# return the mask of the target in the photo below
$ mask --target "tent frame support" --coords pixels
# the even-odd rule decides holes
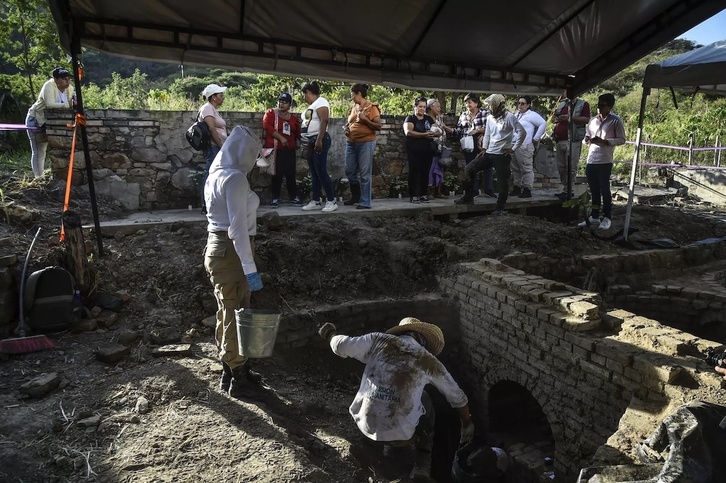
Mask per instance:
[[[644,86],[642,95],[638,119],[638,124],[635,145],[635,150],[632,165],[629,186],[629,190],[625,221],[623,231],[623,237],[626,242],[628,238],[632,209],[634,198],[635,182],[641,146],[641,137],[643,128],[645,111],[647,98],[650,93],[650,88]]]

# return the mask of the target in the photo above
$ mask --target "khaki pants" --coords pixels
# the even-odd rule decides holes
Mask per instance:
[[[516,187],[532,189],[534,181],[533,162],[533,158],[535,150],[534,145],[531,143],[518,148],[515,152],[511,162],[511,170],[513,178],[513,185]]]
[[[569,141],[565,140],[563,141],[558,141],[556,145],[556,154],[557,164],[560,180],[563,186],[563,191],[566,191],[567,185],[567,158],[569,146]],[[573,141],[572,146],[571,175],[572,184],[574,185],[577,174],[578,168],[582,145],[582,141]]]
[[[214,293],[218,306],[216,317],[217,321],[215,335],[220,360],[233,369],[244,364],[247,359],[239,355],[236,323],[234,311],[239,308],[248,308],[250,303],[250,291],[239,259],[233,245],[226,232],[209,233],[207,244],[205,248],[205,267],[214,288]],[[252,247],[254,252],[254,242],[251,238]]]

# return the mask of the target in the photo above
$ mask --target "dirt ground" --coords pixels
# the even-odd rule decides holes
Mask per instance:
[[[337,359],[323,345],[279,352],[255,365],[275,395],[268,402],[255,404],[230,398],[216,387],[221,367],[216,361],[211,328],[202,321],[215,312],[215,302],[201,262],[206,230],[203,225],[176,224],[104,240],[105,257],[92,256],[99,292],[124,294],[127,300],[117,315],[103,313],[95,330],[51,334],[57,349],[4,358],[0,363],[0,480],[10,482],[267,482],[300,481],[323,482],[386,482],[405,476],[405,465],[385,464],[380,449],[360,435],[347,412],[358,385],[363,366],[354,361]],[[299,218],[287,220],[278,230],[260,226],[256,242],[258,265],[266,286],[257,303],[287,312],[350,301],[409,296],[436,290],[435,277],[459,262],[500,257],[517,250],[562,258],[629,250],[570,225],[512,214],[503,217],[487,216],[443,223],[425,218]],[[5,177],[5,203],[9,217],[0,224],[0,236],[15,239],[13,250],[22,261],[37,226],[44,227],[43,236],[33,252],[31,270],[56,261],[60,249],[55,243],[62,190],[56,185],[39,183],[19,188]],[[640,230],[631,239],[669,238],[680,244],[726,235],[725,214],[694,199],[670,197],[653,206],[641,205],[635,209],[632,225]],[[22,384],[47,373],[57,373],[56,388],[39,398],[27,398],[18,391]],[[124,341],[132,348],[130,354],[113,365],[99,361],[93,351]],[[155,357],[154,349],[163,343],[191,343],[191,354],[174,357]],[[88,224],[91,219],[87,194],[75,192],[72,206]],[[100,200],[103,218],[117,216],[122,212],[112,201]],[[623,226],[624,204],[615,204],[614,227]]]

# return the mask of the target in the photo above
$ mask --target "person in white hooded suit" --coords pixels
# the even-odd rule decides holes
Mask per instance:
[[[261,381],[261,376],[251,370],[249,360],[238,353],[237,331],[234,310],[249,306],[251,293],[262,289],[263,285],[255,264],[253,253],[256,230],[256,211],[259,205],[259,198],[250,188],[247,175],[253,168],[261,150],[259,139],[245,126],[236,126],[212,162],[204,191],[208,222],[208,238],[205,250],[205,267],[212,283],[218,306],[215,336],[223,369],[220,388],[234,397],[260,398],[265,394]]]

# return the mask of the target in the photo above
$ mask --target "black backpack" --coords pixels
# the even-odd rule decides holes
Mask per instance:
[[[48,267],[32,273],[27,280],[25,290],[23,302],[28,325],[37,332],[64,330],[68,328],[72,319],[75,305],[74,296],[74,278],[68,271],[60,267]]]
[[[187,140],[192,147],[193,148],[198,151],[204,151],[210,148],[211,142],[211,134],[207,125],[204,120],[198,120],[190,126],[185,135]]]

